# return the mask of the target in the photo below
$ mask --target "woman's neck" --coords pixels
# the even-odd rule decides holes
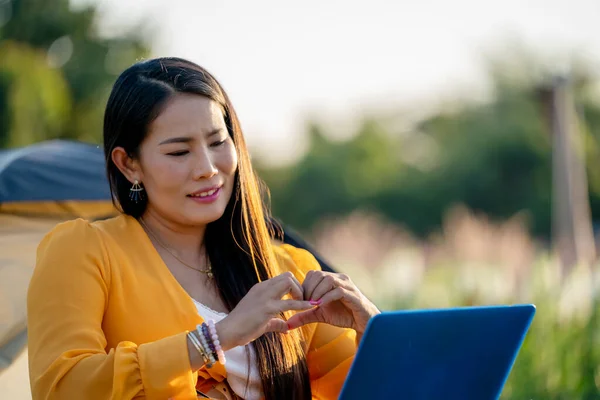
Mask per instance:
[[[160,241],[159,245],[169,247],[170,250],[185,258],[190,260],[197,259],[203,251],[204,237],[206,226],[193,226],[181,224],[165,218],[151,210],[147,210],[140,219],[143,227],[147,230],[150,230],[150,237],[154,236],[154,239]]]

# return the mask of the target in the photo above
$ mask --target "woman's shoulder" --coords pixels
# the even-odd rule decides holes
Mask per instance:
[[[79,218],[73,220],[62,222],[58,224],[46,234],[40,242],[37,248],[37,254],[38,264],[45,259],[49,259],[58,260],[68,258],[72,259],[87,255],[91,255],[102,251],[102,245],[100,236],[97,228],[90,222],[84,219]]]
[[[75,247],[80,244],[86,244],[88,245],[97,240],[97,233],[95,228],[92,223],[87,220],[80,218],[59,223],[45,235],[40,244],[40,247],[45,247],[51,244],[55,245],[58,244],[69,245],[69,247]]]
[[[33,279],[38,281],[43,277],[53,276],[59,279],[66,278],[71,279],[73,275],[78,273],[92,276],[98,273],[105,279],[109,279],[110,273],[109,253],[112,243],[118,243],[122,236],[128,233],[124,231],[128,222],[121,216],[103,220],[91,221],[81,218],[74,219],[57,224],[45,235],[38,245],[36,255],[36,265],[34,271]]]
[[[321,270],[320,265],[314,256],[307,250],[283,243],[277,242],[273,245],[274,252],[280,268],[282,272],[290,271],[300,279],[304,277],[310,270]]]
[[[115,217],[110,219],[92,222],[82,218],[75,219],[59,223],[45,235],[38,245],[38,256],[42,255],[46,252],[51,252],[64,253],[65,256],[73,256],[79,253],[83,253],[88,254],[102,251],[105,244],[104,236],[111,230],[114,230],[113,226],[119,223],[120,217]]]

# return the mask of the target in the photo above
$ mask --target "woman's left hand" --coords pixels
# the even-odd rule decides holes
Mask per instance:
[[[288,325],[291,330],[310,323],[324,323],[340,327],[354,329],[360,336],[364,332],[367,324],[371,317],[380,313],[376,306],[363,295],[347,275],[338,273],[333,273],[322,271],[312,270],[307,273],[303,285],[304,299],[310,301],[316,307],[307,311],[299,312],[288,319]]]

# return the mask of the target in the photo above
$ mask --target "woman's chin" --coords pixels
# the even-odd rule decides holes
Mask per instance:
[[[224,210],[204,210],[206,211],[201,213],[199,212],[195,212],[185,213],[183,217],[185,221],[194,225],[206,225],[216,221],[222,217],[224,213]]]

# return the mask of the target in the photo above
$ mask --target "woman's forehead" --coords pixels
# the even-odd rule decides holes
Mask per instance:
[[[218,103],[204,96],[192,94],[176,94],[173,98],[168,101],[164,108],[154,121],[150,124],[148,133],[157,141],[164,141],[170,137],[177,136],[194,137],[199,136],[203,137],[225,128],[225,124],[222,109]]]

